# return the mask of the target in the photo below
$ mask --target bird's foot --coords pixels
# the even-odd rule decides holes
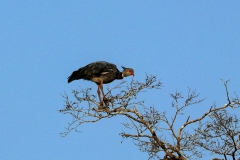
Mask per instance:
[[[108,109],[108,106],[106,101],[101,101],[100,102],[98,109],[103,110]],[[105,105],[103,105],[103,102],[104,102]]]
[[[99,104],[99,105],[98,109],[102,110],[104,108],[102,99]]]
[[[111,100],[112,99],[109,99],[105,97],[103,99],[104,102],[107,102]]]

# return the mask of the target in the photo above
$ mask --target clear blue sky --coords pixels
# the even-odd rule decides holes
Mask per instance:
[[[231,93],[235,92],[239,94],[240,86],[239,64],[240,56],[240,1],[159,1],[78,1],[44,0],[40,1],[20,0],[7,1],[2,0],[0,7],[0,61],[1,65],[0,70],[1,75],[0,82],[1,86],[0,121],[0,160],[39,160],[52,159],[65,160],[69,159],[73,160],[84,159],[90,160],[101,159],[129,160],[136,159],[143,160],[147,159],[147,154],[139,151],[130,140],[126,140],[122,143],[119,134],[124,128],[120,124],[125,118],[109,119],[96,124],[85,125],[81,127],[82,133],[71,132],[65,139],[58,134],[64,130],[71,118],[57,112],[65,105],[61,96],[64,92],[70,95],[72,89],[92,87],[94,93],[97,88],[94,83],[83,81],[78,81],[68,84],[67,79],[71,72],[91,62],[103,60],[115,63],[120,69],[121,65],[134,68],[136,80],[143,81],[146,73],[157,75],[164,85],[162,89],[140,97],[147,100],[147,104],[153,105],[161,111],[168,111],[171,107],[171,100],[168,95],[177,90],[187,94],[187,86],[197,90],[202,98],[207,98],[203,104],[186,113],[194,116],[207,110],[215,101],[218,106],[226,103],[223,84],[220,79],[230,79],[229,88]],[[105,86],[112,87],[120,82],[117,81]],[[206,152],[205,159],[212,158]],[[128,82],[132,79],[127,77]]]

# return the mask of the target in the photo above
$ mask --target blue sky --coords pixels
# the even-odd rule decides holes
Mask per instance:
[[[220,79],[230,80],[229,85],[230,94],[239,93],[240,87],[239,64],[240,56],[240,1],[157,1],[72,1],[44,1],[17,0],[10,1],[2,0],[0,7],[0,43],[1,102],[0,111],[1,131],[0,142],[0,159],[6,160],[21,159],[27,160],[37,159],[41,160],[46,159],[72,160],[83,159],[93,160],[98,159],[143,159],[147,159],[147,154],[139,151],[130,140],[126,140],[122,143],[119,134],[124,128],[120,125],[126,118],[116,118],[103,121],[99,123],[81,126],[82,133],[71,132],[65,139],[58,134],[64,130],[71,118],[58,112],[64,105],[61,95],[65,92],[71,96],[71,89],[92,87],[94,93],[97,88],[94,83],[83,81],[78,81],[68,84],[67,79],[71,72],[91,62],[103,60],[116,64],[120,70],[121,65],[135,69],[135,80],[143,81],[146,73],[157,75],[164,85],[161,90],[148,92],[140,98],[146,99],[148,106],[153,105],[161,111],[171,111],[171,100],[169,94],[177,90],[187,94],[188,86],[197,90],[202,98],[207,98],[202,104],[185,113],[195,116],[207,110],[215,101],[217,105],[224,105],[226,101],[223,84]],[[115,81],[105,87],[112,87],[121,82]],[[212,158],[206,152],[205,159]],[[125,78],[130,83],[131,78]]]

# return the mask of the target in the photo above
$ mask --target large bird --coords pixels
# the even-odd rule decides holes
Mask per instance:
[[[126,68],[122,66],[123,70],[121,73],[117,68],[115,64],[110,63],[103,61],[97,61],[99,62],[94,62],[89,64],[85,66],[80,68],[72,73],[68,78],[68,83],[72,82],[72,81],[81,79],[88,80],[94,82],[98,85],[98,87],[97,91],[100,102],[100,106],[101,105],[103,104],[101,98],[100,93],[100,89],[101,91],[103,96],[103,100],[106,101],[108,100],[105,96],[103,89],[103,84],[106,84],[111,82],[115,80],[116,79],[122,79],[125,77],[132,75],[134,76],[134,70],[130,68]]]

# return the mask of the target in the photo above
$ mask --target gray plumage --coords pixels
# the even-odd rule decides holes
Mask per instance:
[[[132,75],[134,76],[134,70],[130,68],[126,68],[122,66],[123,70],[121,73],[117,68],[115,64],[110,63],[103,61],[97,61],[99,62],[94,62],[89,64],[85,66],[80,68],[72,73],[68,78],[68,83],[73,82],[71,81],[82,79],[92,81],[94,82],[98,85],[98,95],[101,103],[100,95],[100,91],[99,89],[101,89],[104,99],[108,99],[104,96],[102,84],[110,83],[116,79],[122,79],[125,77]]]
[[[103,61],[97,61],[99,62],[94,62],[89,64],[85,66],[80,68],[72,73],[68,78],[68,83],[72,82],[72,81],[81,79],[88,80],[92,81],[98,84],[100,84],[100,81],[97,79],[101,79],[103,80],[103,84],[109,83],[115,80],[116,79],[123,79],[123,75],[125,78],[125,76],[134,75],[134,73],[133,69],[123,67],[124,70],[123,73],[118,70],[115,64],[110,63]],[[125,75],[122,74],[126,73],[125,74]]]

